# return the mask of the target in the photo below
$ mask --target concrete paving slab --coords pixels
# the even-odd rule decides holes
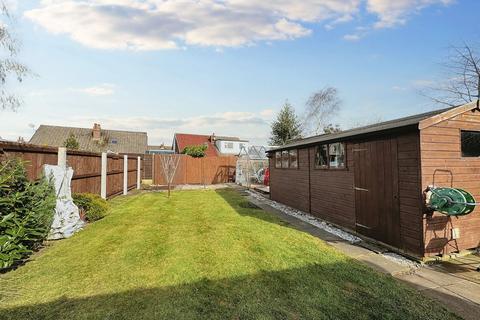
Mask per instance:
[[[401,274],[394,277],[412,286],[418,290],[422,291],[428,289],[432,289],[437,288],[440,286],[436,283],[428,280],[413,273],[409,273],[405,274]]]
[[[460,296],[449,290],[441,287],[440,288],[430,289],[423,290],[422,293],[429,297],[437,300],[445,304],[448,309],[453,312],[460,316],[466,320],[478,320],[480,313],[480,307],[479,305],[466,300]]]
[[[391,261],[387,259],[381,255],[373,253],[366,255],[359,255],[356,259],[366,264],[383,273],[394,275],[406,273],[411,271],[410,267]]]
[[[438,286],[444,286],[451,285],[463,280],[459,278],[444,272],[439,271],[427,266],[424,267],[416,271],[416,274],[421,277],[425,279],[433,282],[438,284]]]
[[[480,305],[480,287],[475,283],[465,280],[461,280],[452,285],[446,286],[444,288],[461,296],[471,301]],[[478,316],[479,316],[480,319],[480,313]]]
[[[362,256],[374,254],[376,255],[375,253],[367,249],[350,243],[345,241],[327,241],[329,244],[348,256],[355,258]]]

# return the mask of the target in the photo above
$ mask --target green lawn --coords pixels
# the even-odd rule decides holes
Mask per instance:
[[[29,262],[15,271],[0,275],[0,319],[403,319],[451,319],[456,318],[440,306],[390,277],[378,273],[348,258],[314,237],[294,229],[261,210],[245,207],[245,200],[232,190],[202,191],[174,192],[169,200],[164,193],[148,193],[118,198],[112,201],[113,208],[107,217],[90,225],[70,239],[55,242],[40,252]]]

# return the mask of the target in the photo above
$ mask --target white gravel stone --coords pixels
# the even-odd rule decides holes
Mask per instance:
[[[266,198],[262,196],[255,192],[248,190],[248,194],[257,200],[285,213],[326,231],[339,237],[351,243],[357,243],[362,241],[359,237],[340,229],[332,225],[320,220],[313,216],[305,212],[290,207],[272,200]]]

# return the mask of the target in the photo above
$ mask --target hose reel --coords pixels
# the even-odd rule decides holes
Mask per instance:
[[[433,185],[426,190],[426,203],[428,208],[439,212],[449,216],[461,216],[469,214],[475,209],[475,206],[480,204],[475,202],[475,198],[468,192],[459,188],[453,188],[453,174],[448,170],[436,169],[434,172]],[[451,177],[451,187],[435,187],[435,174],[439,171],[448,172]]]

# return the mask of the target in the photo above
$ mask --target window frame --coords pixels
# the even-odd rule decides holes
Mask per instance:
[[[293,148],[295,149],[287,149],[276,151],[275,150],[274,159],[274,167],[277,169],[288,169],[297,170],[299,167],[299,160],[298,155],[299,153],[297,148]],[[292,166],[292,160],[291,162],[292,154],[291,156],[293,150],[294,151],[296,155],[296,166]],[[284,165],[284,160],[288,161],[288,165]],[[279,159],[280,163],[278,164],[277,160],[278,161]],[[286,154],[286,158],[284,158],[285,153]],[[280,155],[279,157],[277,156]]]
[[[343,170],[348,170],[347,163],[347,146],[346,142],[338,141],[340,142],[327,143],[319,144],[315,146],[314,161],[314,169],[323,170],[336,170],[334,171]],[[344,157],[344,162],[343,166],[339,167],[334,167],[330,166],[330,145],[334,145],[332,144],[338,144],[343,145]],[[324,146],[326,146],[326,165],[318,165],[317,158],[317,148],[320,148]]]
[[[288,152],[289,161],[289,165],[288,168],[291,169],[298,169],[299,165],[298,160],[298,149],[289,149]],[[293,150],[295,153],[295,166],[292,166],[292,154]]]
[[[476,133],[480,135],[480,131],[472,130],[466,130],[460,129],[460,150],[460,154],[461,158],[471,159],[480,158],[480,154],[479,156],[469,156],[464,154],[463,147],[463,142],[462,136],[464,132],[467,133]]]
[[[281,158],[281,168],[284,169],[288,169],[290,164],[289,153],[289,151],[287,150],[282,150],[281,153],[282,157]],[[285,167],[284,163],[285,159],[287,161],[287,165]],[[284,156],[286,153],[286,157]]]
[[[282,155],[281,151],[276,151],[275,154],[275,168],[277,169],[281,169],[282,167]],[[279,155],[279,157],[276,156]]]

